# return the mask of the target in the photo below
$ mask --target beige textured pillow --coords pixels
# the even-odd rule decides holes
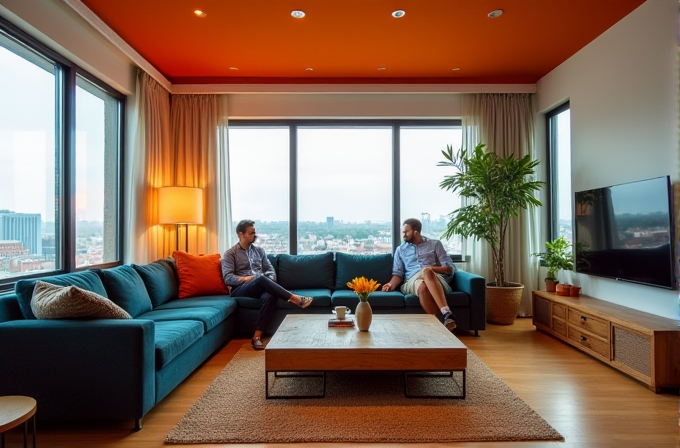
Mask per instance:
[[[107,298],[93,292],[85,290],[76,286],[59,286],[37,280],[33,293],[30,305],[33,312],[38,319],[98,318],[117,319],[130,319],[131,315]]]

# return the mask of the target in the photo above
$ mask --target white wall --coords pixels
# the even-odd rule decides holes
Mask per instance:
[[[537,83],[537,104],[540,111],[544,112],[569,99],[571,112],[572,189],[576,191],[666,175],[670,175],[674,183],[679,182],[678,161],[678,103],[677,42],[678,0],[648,0],[645,3],[543,78]],[[672,318],[678,318],[678,292],[582,275],[577,275],[585,294],[651,313]]]
[[[229,118],[267,119],[272,118],[434,118],[452,118],[461,116],[460,94],[454,93],[426,94],[399,93],[373,94],[348,93],[326,94],[308,94],[293,93],[289,94],[227,94]]]
[[[135,78],[136,68],[128,58],[61,0],[0,0],[0,15],[53,50],[77,64],[125,95],[135,93]]]

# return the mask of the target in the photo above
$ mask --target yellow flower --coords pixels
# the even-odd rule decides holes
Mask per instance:
[[[362,276],[363,277],[355,277],[352,281],[347,283],[347,286],[356,293],[362,302],[367,301],[370,294],[378,289],[381,285],[374,280],[373,279],[369,280]]]

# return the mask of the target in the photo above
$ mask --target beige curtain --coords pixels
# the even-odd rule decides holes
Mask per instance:
[[[485,143],[488,150],[503,156],[513,153],[520,157],[530,153],[535,159],[535,111],[533,94],[472,94],[464,96],[462,103],[463,146],[470,149],[475,147],[478,143]],[[520,217],[509,224],[505,265],[507,280],[524,284],[525,286],[519,316],[531,316],[531,289],[537,282],[538,273],[535,266],[535,259],[530,255],[539,251],[540,225],[540,208],[522,212]],[[491,253],[486,242],[470,240],[465,244],[466,255],[471,255],[470,271],[483,276],[490,282],[493,275],[493,262]]]
[[[217,95],[172,95],[171,100],[170,120],[172,132],[172,140],[175,151],[175,186],[199,187],[203,189],[204,203],[204,225],[188,225],[188,252],[193,253],[216,253],[220,251],[218,236],[218,200],[220,196],[218,162],[218,125],[219,115]],[[184,238],[184,231],[179,237]],[[181,242],[180,249],[184,247]]]
[[[164,257],[170,254],[175,245],[174,230],[158,225],[158,187],[172,185],[174,177],[174,155],[171,147],[170,130],[170,93],[146,73],[140,70],[137,76],[136,99],[137,127],[134,143],[129,161],[131,163],[128,187],[127,215],[128,219],[127,227],[126,252],[129,257],[128,262],[145,263]]]

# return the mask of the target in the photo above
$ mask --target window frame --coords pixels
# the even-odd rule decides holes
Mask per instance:
[[[287,127],[289,131],[290,170],[289,223],[289,254],[297,255],[298,230],[297,213],[298,206],[297,202],[298,182],[297,162],[298,158],[297,149],[298,127],[392,127],[392,226],[391,230],[392,242],[392,254],[401,242],[402,226],[400,220],[400,174],[401,170],[400,161],[400,131],[402,127],[462,127],[462,119],[229,119],[227,128],[236,127],[255,127],[272,126]],[[462,257],[456,256],[454,261],[460,261]]]
[[[123,264],[124,234],[123,200],[124,189],[125,119],[126,99],[124,95],[79,66],[29,35],[5,19],[0,16],[0,32],[11,40],[52,62],[55,68],[55,195],[58,199],[55,212],[55,243],[58,253],[59,269],[38,272],[31,274],[0,279],[0,294],[13,290],[17,281],[33,279],[87,270],[93,267],[100,268],[114,267]],[[77,75],[92,83],[113,97],[118,101],[117,125],[118,143],[116,161],[117,196],[116,201],[116,261],[109,262],[80,268],[76,268],[75,250],[76,239],[75,186],[75,131],[76,79]]]
[[[558,115],[570,109],[570,101],[565,102],[548,111],[545,116],[546,136],[546,157],[548,169],[548,182],[549,190],[547,200],[547,221],[549,225],[548,232],[548,241],[551,241],[560,236],[559,229],[559,212],[556,208],[559,202],[556,198],[557,192],[558,165],[556,161],[558,160],[556,151],[558,150],[557,137],[554,120]],[[572,227],[573,225],[573,215],[572,217]]]

